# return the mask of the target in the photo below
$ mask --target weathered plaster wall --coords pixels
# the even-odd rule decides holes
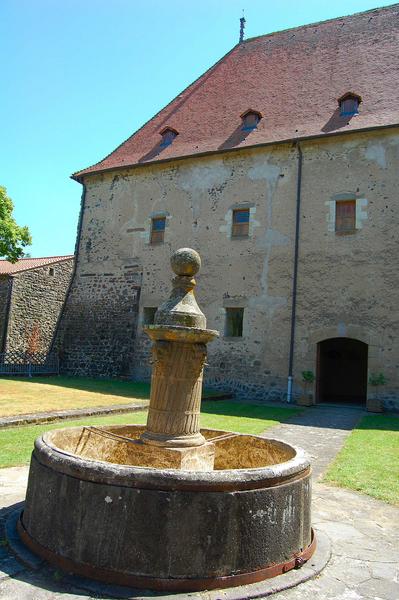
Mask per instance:
[[[208,318],[208,326],[222,331],[221,339],[209,346],[208,382],[243,390],[252,397],[281,399],[285,397],[288,364],[297,174],[297,150],[290,144],[155,165],[86,177],[87,191],[73,303],[81,307],[83,321],[93,308],[97,295],[90,296],[89,274],[98,285],[108,277],[116,277],[115,284],[104,303],[112,305],[114,294],[121,293],[120,304],[135,315],[128,324],[135,356],[130,365],[130,374],[138,378],[149,377],[149,344],[141,328],[143,307],[156,306],[168,295],[170,288],[169,256],[177,247],[190,246],[201,252],[204,267],[198,277],[197,298]],[[370,355],[380,357],[371,367],[380,366],[390,379],[388,394],[397,395],[399,354],[397,342],[398,318],[394,297],[398,286],[395,247],[397,240],[398,133],[375,132],[303,142],[303,175],[297,323],[295,362],[295,391],[300,392],[300,374],[303,369],[316,370],[314,333],[333,328],[346,336],[351,327],[361,327],[372,336],[377,348]],[[340,236],[332,230],[330,204],[341,194],[353,194],[357,200],[357,232]],[[227,339],[223,336],[225,307],[244,307],[244,338]],[[232,209],[248,206],[251,212],[250,235],[248,239],[231,239]],[[149,240],[151,216],[167,216],[164,244],[150,245]],[[141,288],[139,304],[137,291],[123,304],[128,288],[121,283],[129,272],[134,276],[134,283]],[[138,319],[137,336],[133,341],[137,311]],[[116,320],[118,310],[108,313]]]
[[[398,259],[399,203],[398,193],[399,177],[399,135],[390,133],[375,133],[355,136],[305,146],[300,254],[298,278],[298,314],[296,344],[296,380],[302,370],[315,370],[317,342],[332,337],[351,337],[369,344],[369,373],[384,372],[389,382],[383,392],[389,405],[396,397],[399,407],[399,320],[398,297],[399,282]],[[346,194],[356,198],[356,232],[348,234],[338,234],[330,228],[325,202]],[[328,227],[321,227],[324,212]]]
[[[15,350],[24,351],[28,350],[30,342],[36,330],[38,352],[47,352],[51,345],[56,326],[63,304],[72,273],[73,259],[51,264],[52,265],[18,273],[12,276],[13,282],[6,346],[7,351]],[[53,269],[54,275],[49,275],[49,268]]]
[[[294,228],[294,217],[290,208],[295,198],[296,150],[277,148],[266,157],[259,152],[209,159],[199,162],[194,160],[169,166],[147,167],[124,173],[93,177],[88,180],[77,276],[94,274],[135,272],[142,275],[140,307],[156,306],[169,294],[171,275],[168,256],[179,246],[192,246],[201,252],[204,266],[198,279],[198,297],[200,304],[206,308],[209,326],[224,330],[224,306],[245,306],[244,338],[236,340],[223,338],[211,346],[208,379],[234,385],[248,382],[247,364],[251,365],[255,383],[267,384],[275,397],[277,387],[285,387],[278,374],[273,373],[285,355],[289,323],[287,298],[290,292],[291,234]],[[233,207],[249,206],[251,213],[251,236],[247,239],[231,239],[229,225]],[[135,359],[131,366],[131,374],[136,377],[149,376],[148,344],[139,325]],[[150,216],[166,213],[168,217],[164,245],[149,245]],[[271,336],[274,332],[274,315],[280,311],[285,314],[285,335],[279,335],[272,352],[265,334],[263,321],[267,322]]]

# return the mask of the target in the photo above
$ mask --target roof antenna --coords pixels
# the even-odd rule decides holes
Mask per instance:
[[[244,39],[244,34],[246,19],[245,21],[244,10],[243,8],[243,15],[241,19],[240,17],[240,30],[239,43],[242,43]]]

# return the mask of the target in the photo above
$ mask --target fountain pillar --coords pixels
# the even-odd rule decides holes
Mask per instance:
[[[205,461],[201,468],[212,468],[209,461],[213,462],[213,444],[206,442],[200,431],[200,412],[203,371],[207,353],[206,344],[218,336],[218,332],[206,329],[206,318],[198,306],[193,291],[196,284],[194,276],[200,269],[201,263],[199,254],[192,249],[182,248],[174,253],[171,258],[171,266],[176,275],[173,281],[173,288],[169,299],[159,307],[155,315],[154,325],[145,326],[145,331],[154,342],[152,350],[153,364],[151,386],[151,396],[146,430],[140,438],[143,443],[161,448],[180,450],[179,456],[187,454],[181,449],[187,449],[190,456],[202,456]]]

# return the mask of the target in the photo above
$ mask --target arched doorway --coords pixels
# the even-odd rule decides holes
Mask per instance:
[[[318,343],[317,370],[317,402],[324,402],[354,403],[361,404],[366,403],[367,393],[367,373],[368,345],[355,339],[345,338],[331,338]]]

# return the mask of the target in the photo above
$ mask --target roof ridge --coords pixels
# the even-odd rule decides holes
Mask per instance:
[[[15,264],[19,263],[18,262],[26,260],[26,261],[33,260],[45,260],[55,258],[69,258],[74,257],[74,254],[70,254],[68,255],[56,255],[52,256],[34,257],[25,257],[19,258]],[[6,259],[0,259],[0,262],[11,262]]]
[[[382,11],[394,8],[396,5],[399,9],[399,3],[394,3],[389,5],[377,7],[364,11],[357,12],[339,16],[324,20],[311,23],[308,23],[301,25],[284,29],[278,30],[264,34],[245,39],[238,45],[244,45],[253,41],[263,38],[274,36],[279,34],[286,33],[292,31],[301,30],[321,25],[327,24],[332,22],[350,18],[357,17],[378,11]]]

